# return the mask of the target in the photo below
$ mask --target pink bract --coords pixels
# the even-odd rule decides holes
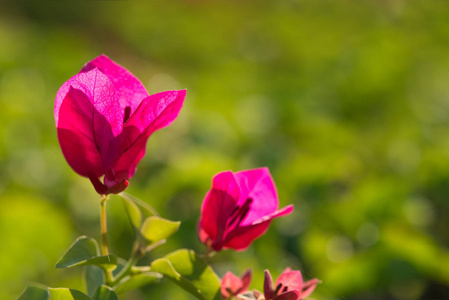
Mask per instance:
[[[265,300],[300,300],[305,299],[312,293],[319,281],[315,278],[308,281],[304,283],[300,271],[293,271],[289,268],[286,268],[283,272],[277,279],[274,286],[270,272],[265,269],[264,292]]]
[[[282,209],[278,210],[278,199],[276,189],[272,178],[267,168],[260,168],[251,170],[236,172],[227,171],[218,174],[213,178],[212,187],[207,193],[202,206],[201,218],[198,231],[199,239],[209,247],[216,251],[223,249],[230,248],[237,250],[243,250],[250,246],[252,241],[266,232],[272,219],[281,216],[291,213],[294,207],[290,205]]]
[[[252,274],[250,268],[239,277],[228,271],[223,277],[221,283],[221,292],[223,299],[227,299],[235,297],[239,294],[244,292],[248,290],[251,280]]]
[[[127,70],[113,61],[104,54],[85,65],[79,73],[71,78],[61,86],[56,95],[54,111],[56,125],[59,142],[63,153],[68,163],[78,174],[89,178],[99,194],[119,193],[128,187],[128,180],[134,175],[138,162],[143,158],[146,148],[146,143],[150,135],[157,130],[170,125],[176,118],[182,106],[186,94],[186,90],[170,91],[149,95],[139,80]],[[104,175],[103,184],[99,179]]]

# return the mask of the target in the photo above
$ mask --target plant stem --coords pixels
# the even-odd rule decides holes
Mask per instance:
[[[107,240],[107,228],[106,207],[106,202],[110,196],[106,195],[102,195],[101,197],[100,206],[100,222],[101,226],[102,246],[102,255],[109,255],[108,245]],[[103,268],[105,279],[105,283],[106,285],[110,285],[113,280],[113,276],[111,271],[104,269]]]
[[[100,203],[100,218],[101,226],[102,246],[102,255],[108,255],[109,253],[107,239],[107,228],[106,207],[106,202],[108,198],[108,196],[103,194]]]
[[[131,270],[137,261],[141,256],[139,253],[138,248],[139,250],[138,243],[134,244],[131,256],[128,262],[127,263],[119,273],[113,280],[110,285],[112,287],[129,274]]]

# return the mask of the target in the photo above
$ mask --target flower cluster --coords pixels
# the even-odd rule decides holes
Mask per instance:
[[[107,258],[107,264],[114,264],[117,258],[107,256],[106,221],[104,206],[108,194],[119,194],[127,188],[129,179],[134,175],[138,162],[144,157],[147,140],[153,132],[169,125],[176,119],[186,96],[186,90],[170,91],[150,95],[138,79],[126,69],[102,54],[85,65],[80,72],[65,82],[57,92],[54,110],[58,138],[64,157],[76,173],[90,179],[96,191],[102,195],[102,221],[103,255],[86,258],[83,243],[97,243],[85,237],[79,238],[66,255],[71,257],[84,253],[76,263],[92,263],[104,268],[102,261]],[[248,248],[253,241],[265,233],[273,219],[290,214],[293,210],[292,204],[278,210],[279,202],[275,184],[267,167],[236,172],[227,171],[216,174],[213,178],[211,188],[205,196],[198,225],[198,238],[207,246],[205,258],[212,253],[227,249],[242,251]],[[151,264],[152,276],[157,272],[172,279],[182,287],[202,299],[213,299],[204,297],[215,278],[216,290],[210,293],[214,298],[221,293],[222,299],[297,300],[308,298],[319,282],[316,278],[303,283],[301,271],[293,271],[288,268],[279,276],[274,284],[270,272],[266,269],[263,293],[256,290],[249,291],[252,274],[249,269],[239,277],[227,271],[219,284],[217,275],[209,276],[209,282],[199,282],[197,277],[188,282],[188,270],[196,265],[191,263],[187,269],[181,266],[198,256],[188,250],[180,250],[155,261]],[[127,272],[135,271],[133,264],[146,253],[161,244],[178,229],[180,222],[172,222],[156,216],[148,217],[144,222],[138,207],[139,203],[128,203],[130,219],[140,238],[126,268],[114,276],[109,269],[104,269],[106,287],[99,286],[96,293],[116,293],[111,290],[131,278]],[[72,260],[69,265],[64,256],[56,265],[64,267],[75,265]],[[59,297],[61,291],[52,290],[54,297]],[[201,273],[210,266],[200,266]]]
[[[319,281],[315,278],[303,283],[302,275],[300,271],[293,271],[287,267],[277,279],[274,286],[270,272],[265,270],[264,290],[263,293],[256,290],[252,291],[248,291],[251,278],[250,270],[246,271],[242,277],[240,278],[229,272],[222,278],[221,289],[223,299],[229,299],[236,298],[242,300],[254,299],[259,300],[299,300],[306,299],[314,290]]]

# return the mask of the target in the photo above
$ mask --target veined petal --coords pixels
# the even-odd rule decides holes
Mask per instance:
[[[114,87],[109,79],[96,68],[88,72],[77,74],[67,81],[58,91],[56,98],[54,111],[56,124],[57,129],[72,129],[78,125],[75,117],[76,113],[70,114],[66,114],[64,118],[61,118],[61,107],[66,100],[66,97],[71,89],[79,91],[80,92],[72,92],[70,97],[72,111],[76,111],[76,106],[79,106],[78,113],[85,114],[84,119],[86,129],[90,123],[91,131],[90,136],[93,140],[100,155],[104,170],[108,169],[110,165],[117,155],[118,147],[117,138],[123,129],[123,119],[124,111],[121,110]],[[81,99],[79,103],[77,99]]]
[[[58,138],[63,154],[67,161],[74,171],[83,176],[88,177],[90,176],[99,177],[103,174],[103,167],[101,157],[96,144],[92,124],[92,117],[94,113],[94,109],[91,103],[85,94],[78,89],[70,88],[68,92],[61,102],[57,115],[59,119],[57,126],[57,130]]]
[[[234,174],[241,190],[239,204],[242,203],[249,198],[256,199],[252,203],[248,214],[241,224],[243,226],[252,224],[257,220],[276,211],[278,207],[278,198],[274,182],[267,167],[263,168],[238,172]]]
[[[211,239],[213,243],[212,246],[215,250],[219,250],[221,248],[224,241],[224,235],[228,219],[237,205],[240,191],[236,181],[234,175],[231,171],[225,171],[214,176],[212,184],[212,188],[207,194],[203,203],[200,224],[200,238],[205,244],[207,239]]]
[[[87,72],[95,68],[97,68],[111,80],[117,92],[122,111],[126,111],[126,107],[131,107],[128,116],[132,114],[137,108],[143,99],[149,96],[148,92],[139,80],[130,72],[125,68],[115,62],[105,55],[104,54],[87,63],[79,72]]]
[[[106,172],[105,184],[109,187],[124,179],[128,179],[134,175],[138,162],[143,158],[146,148],[146,143],[150,135],[157,130],[170,125],[178,115],[183,103],[186,93],[185,89],[178,91],[168,91],[152,95],[144,99],[136,110],[129,118],[125,124],[121,136],[121,141],[118,158],[114,164],[114,172]]]

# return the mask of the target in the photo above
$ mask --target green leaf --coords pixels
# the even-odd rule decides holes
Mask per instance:
[[[144,201],[140,199],[130,195],[124,192],[123,192],[119,194],[118,194],[123,200],[134,203],[136,205],[137,205],[143,217],[145,218],[149,216],[159,216],[159,215],[156,210],[147,203]]]
[[[118,300],[118,296],[117,295],[112,288],[108,287],[109,286],[102,285],[97,291],[95,294],[93,298],[95,300]]]
[[[148,273],[143,273],[124,278],[123,280],[119,282],[115,291],[119,294],[123,293],[127,291],[138,289],[146,285],[159,282],[162,277],[162,275],[158,273],[152,272],[146,272]]]
[[[93,299],[81,292],[77,290],[66,288],[49,288],[50,293],[52,297],[52,300],[93,300]]]
[[[64,255],[60,258],[56,264],[55,268],[62,268],[71,266],[75,265],[80,262],[90,259],[99,255],[99,250],[97,242],[92,238],[85,236],[79,236],[76,240],[70,247]]]
[[[220,285],[220,281],[218,277],[214,272],[211,267],[207,265],[204,261],[191,250],[182,249],[171,253],[160,259],[155,260],[151,265],[152,270],[163,274],[173,281],[181,287],[195,296],[199,299],[210,300],[221,300]]]
[[[101,266],[107,269],[115,269],[117,262],[117,258],[113,255],[99,256],[99,250],[97,242],[93,239],[85,236],[81,236],[76,240],[62,257],[58,261],[55,266],[55,268],[66,268],[75,266],[92,265],[96,265]]]
[[[174,234],[174,233],[178,231],[181,222],[177,221],[178,222],[171,221],[157,216],[153,216],[147,218],[142,226],[141,233],[144,238],[151,244],[167,238]]]
[[[129,197],[125,197],[121,194],[121,199],[122,199],[129,218],[132,226],[135,232],[138,233],[140,229],[142,220],[142,215],[138,206]]]
[[[49,294],[48,289],[35,286],[30,286],[25,289],[22,293],[17,300],[48,300],[49,298]]]
[[[87,265],[85,269],[84,276],[85,283],[87,292],[89,296],[93,297],[93,296],[98,288],[103,284],[104,280],[104,275],[103,271],[100,267],[93,265]]]

